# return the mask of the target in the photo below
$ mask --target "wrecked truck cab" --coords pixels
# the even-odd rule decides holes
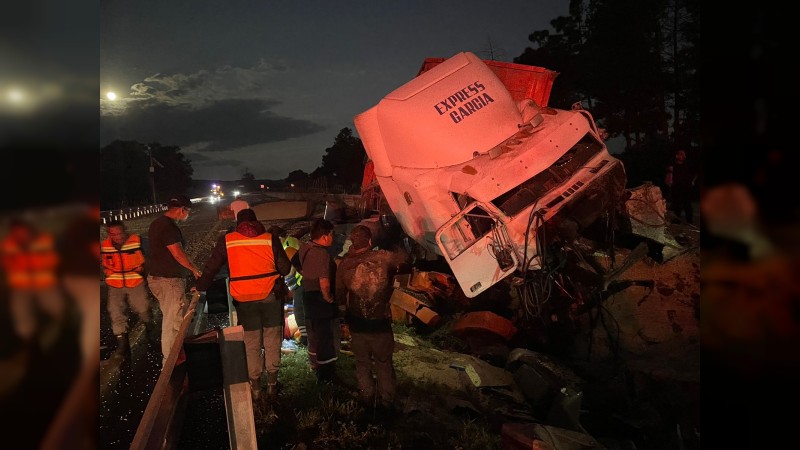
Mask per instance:
[[[355,117],[355,125],[363,142],[382,193],[404,231],[430,253],[444,257],[466,296],[474,297],[511,274],[540,269],[545,248],[555,238],[563,239],[591,224],[606,211],[614,208],[625,187],[625,173],[621,162],[609,154],[591,115],[583,109],[562,110],[546,107],[555,72],[529,66],[482,61],[473,54],[466,52],[426,65],[418,76],[386,96],[375,106]]]

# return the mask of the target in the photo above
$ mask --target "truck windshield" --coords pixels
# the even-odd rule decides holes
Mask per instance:
[[[493,200],[492,203],[505,214],[512,217],[542,197],[548,192],[568,180],[593,157],[603,150],[603,145],[588,133],[583,136],[581,140],[549,167],[526,181]]]

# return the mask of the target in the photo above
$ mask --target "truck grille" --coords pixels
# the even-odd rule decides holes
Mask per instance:
[[[593,157],[603,149],[602,145],[594,138],[587,133],[584,137],[554,163],[545,170],[493,200],[493,204],[508,216],[514,216],[550,191],[563,183],[582,167]]]

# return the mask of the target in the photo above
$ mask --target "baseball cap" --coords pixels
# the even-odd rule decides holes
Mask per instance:
[[[248,208],[249,209],[244,209],[239,211],[236,218],[237,225],[243,222],[250,221],[258,221],[257,217],[254,211]]]
[[[191,208],[192,204],[191,200],[185,195],[178,195],[169,199],[168,203],[168,207],[173,208],[180,207]]]

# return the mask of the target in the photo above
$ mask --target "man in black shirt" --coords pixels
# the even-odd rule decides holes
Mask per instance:
[[[335,337],[332,328],[332,321],[336,318],[338,309],[334,303],[335,276],[336,266],[327,249],[333,242],[334,225],[325,219],[314,219],[311,230],[311,241],[302,245],[298,253],[303,277],[305,317],[308,336],[308,352],[311,365],[317,376],[318,382],[325,383],[333,382],[335,375],[335,364],[337,357],[334,341]]]
[[[167,212],[153,221],[150,225],[148,232],[150,251],[146,263],[148,270],[148,285],[152,293],[157,300],[162,314],[162,325],[161,340],[163,362],[168,356],[182,322],[186,290],[185,271],[190,271],[197,279],[203,273],[192,263],[184,252],[182,232],[175,222],[187,220],[192,203],[188,197],[180,195],[169,200]]]

